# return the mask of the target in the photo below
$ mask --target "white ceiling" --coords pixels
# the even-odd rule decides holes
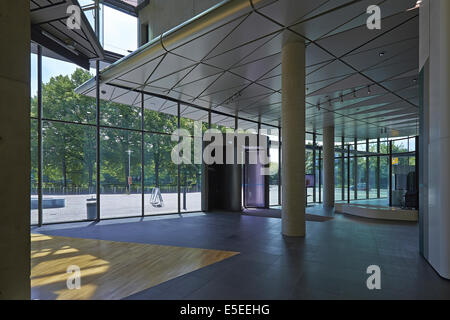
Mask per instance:
[[[418,49],[419,25],[418,10],[405,11],[415,5],[416,0],[312,0],[308,1],[288,0],[232,0],[223,3],[204,14],[167,33],[102,71],[101,80],[102,99],[139,106],[141,99],[138,90],[169,97],[206,108],[233,115],[237,112],[240,117],[279,126],[281,114],[281,51],[283,33],[290,33],[306,41],[306,131],[322,133],[322,127],[334,124],[337,137],[356,138],[375,138],[389,136],[418,135]],[[367,6],[378,3],[383,17],[381,30],[369,30],[366,26]],[[145,95],[144,107],[168,113],[176,112],[177,108],[161,99]],[[95,81],[91,80],[77,90],[83,94],[95,95]],[[205,112],[191,112],[184,116],[205,119]]]

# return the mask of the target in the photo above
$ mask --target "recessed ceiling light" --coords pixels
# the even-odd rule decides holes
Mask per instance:
[[[382,57],[387,53],[385,51],[381,51],[379,54],[380,57]]]

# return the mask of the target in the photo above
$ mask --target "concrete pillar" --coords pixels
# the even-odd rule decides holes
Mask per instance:
[[[335,148],[334,150],[335,144],[334,127],[329,127],[323,128],[323,203],[325,208],[334,208],[335,198]]]
[[[420,224],[420,247],[422,253],[432,266],[442,277],[450,279],[450,172],[449,168],[450,148],[450,28],[450,0],[426,0],[420,6],[420,105],[419,180],[420,206],[419,210]]]
[[[305,199],[306,201],[305,188],[305,43],[297,39],[285,39],[282,50],[282,231],[283,235],[304,237],[306,229],[305,220]]]
[[[0,201],[0,299],[30,299],[30,117],[30,24],[29,11],[30,5],[28,0],[17,0],[15,1],[0,1],[0,39],[4,46],[0,54]]]

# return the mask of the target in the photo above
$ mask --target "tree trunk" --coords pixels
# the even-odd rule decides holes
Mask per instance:
[[[154,153],[155,169],[155,185],[158,189],[160,187],[159,178],[160,157],[160,147],[159,140],[156,145],[156,152]]]
[[[92,186],[93,188],[93,168],[92,163],[89,163],[88,166],[88,181],[89,191]]]
[[[67,173],[66,162],[66,158],[64,154],[63,155],[62,167],[63,179],[63,187],[66,188],[67,188]]]
[[[159,162],[159,158],[158,161],[155,157],[155,184],[158,189],[159,187],[159,165],[160,167]]]

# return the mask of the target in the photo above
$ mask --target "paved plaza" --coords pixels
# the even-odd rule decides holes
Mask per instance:
[[[96,196],[84,194],[82,195],[44,195],[44,199],[65,199],[65,207],[61,208],[43,209],[43,224],[60,222],[79,221],[87,219],[87,200]],[[141,194],[101,194],[101,218],[115,218],[137,216],[141,216]],[[144,205],[145,215],[157,215],[178,212],[178,197],[177,193],[162,193],[164,204],[162,207],[155,207],[151,205],[150,200],[151,194],[145,194],[145,203]],[[192,192],[186,194],[186,210],[183,209],[183,194],[181,194],[181,212],[190,212],[201,211],[201,192]],[[270,205],[278,205],[278,186],[270,186]],[[38,209],[31,210],[31,224],[38,224]],[[336,199],[338,202],[341,198],[341,189],[336,187]],[[308,203],[312,202],[313,189],[308,189]],[[317,187],[316,192],[316,202],[319,198],[319,192]],[[370,193],[370,198],[376,198],[376,194]],[[382,196],[386,193],[382,189]],[[350,196],[353,196],[353,191]]]

